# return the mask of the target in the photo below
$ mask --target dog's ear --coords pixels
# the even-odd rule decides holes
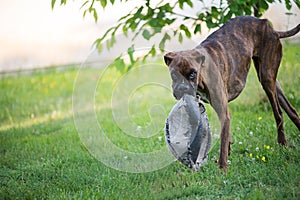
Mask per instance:
[[[164,55],[164,60],[166,65],[169,66],[172,61],[176,55],[176,53],[174,52],[170,52]]]
[[[195,49],[191,55],[192,55],[192,59],[196,61],[198,64],[202,65],[204,63],[205,59],[205,55],[202,55],[204,54],[199,51],[200,50]]]
[[[200,64],[204,63],[205,59],[205,56],[201,54],[199,54],[198,56],[197,54],[195,61],[196,59],[196,62]]]

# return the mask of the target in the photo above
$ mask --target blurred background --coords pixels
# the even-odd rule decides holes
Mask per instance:
[[[0,10],[0,72],[11,71],[43,67],[73,64],[78,64],[84,61],[92,50],[92,46],[93,42],[121,17],[133,8],[137,1],[131,1],[125,4],[116,4],[112,10],[110,5],[104,10],[100,9],[98,24],[94,20],[91,16],[82,17],[82,9],[80,11],[81,1],[68,1],[67,6],[59,6],[58,2],[52,11],[51,6],[51,1],[27,0],[28,1],[14,0],[2,0]],[[290,12],[286,10],[283,4],[271,4],[269,10],[264,14],[263,18],[268,18],[273,24],[276,30],[284,31],[297,25],[300,21],[300,12],[295,5]],[[208,34],[208,30],[204,30],[202,35],[193,39],[193,45],[201,42]],[[106,59],[113,59],[116,55],[112,52],[106,55]],[[299,42],[299,35],[290,39],[293,42]],[[116,45],[122,45],[121,41]]]

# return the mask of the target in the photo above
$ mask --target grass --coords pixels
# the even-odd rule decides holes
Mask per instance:
[[[0,199],[168,199],[300,199],[300,189],[299,163],[300,159],[300,133],[285,114],[285,130],[289,145],[287,149],[276,144],[276,128],[271,109],[252,69],[247,80],[247,85],[241,96],[230,105],[232,119],[231,130],[234,142],[230,159],[229,171],[226,175],[220,174],[215,161],[218,156],[219,147],[218,132],[218,121],[210,106],[206,106],[214,138],[208,161],[198,173],[193,173],[177,162],[173,162],[164,167],[153,171],[160,162],[146,163],[150,168],[135,168],[129,164],[130,170],[146,170],[150,172],[140,173],[124,172],[121,164],[125,162],[121,160],[131,158],[100,145],[103,139],[100,133],[104,133],[107,139],[130,155],[130,151],[140,154],[161,150],[165,148],[163,133],[164,120],[175,102],[171,94],[169,73],[158,63],[152,68],[141,68],[123,77],[114,69],[99,70],[91,68],[79,70],[75,68],[63,71],[54,68],[46,71],[34,71],[28,74],[19,73],[11,75],[2,75],[0,82],[0,170]],[[299,112],[300,104],[300,67],[299,58],[300,46],[286,45],[284,49],[284,56],[278,78],[289,100]],[[93,121],[95,119],[101,129],[94,130]],[[72,94],[75,104],[72,108]],[[156,155],[159,159],[162,155]]]

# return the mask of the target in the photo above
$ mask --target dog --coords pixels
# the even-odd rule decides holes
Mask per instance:
[[[268,98],[272,108],[277,127],[277,139],[279,144],[287,145],[287,141],[285,137],[281,107],[283,108],[300,132],[300,119],[296,110],[289,102],[276,79],[282,56],[282,46],[280,39],[292,36],[296,34],[300,31],[300,24],[291,30],[284,32],[279,32],[274,30],[266,19],[260,19],[249,16],[242,16],[231,19],[221,27],[210,35],[199,45],[193,49],[189,50],[174,52],[170,52],[164,55],[164,60],[169,69],[172,81],[172,88],[174,97],[178,100],[185,94],[199,95],[203,102],[210,103],[217,114],[220,122],[220,138],[221,142],[218,163],[219,168],[226,173],[227,169],[228,154],[230,153],[230,145],[232,141],[230,133],[230,115],[228,107],[228,103],[238,97],[245,85],[247,76],[251,62],[253,59],[258,78]]]

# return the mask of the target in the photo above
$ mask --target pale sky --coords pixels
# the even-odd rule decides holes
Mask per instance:
[[[104,12],[98,15],[104,16],[105,20],[100,18],[98,24],[95,23],[92,17],[88,15],[83,19],[80,8],[82,1],[73,1],[69,0],[66,6],[59,6],[58,3],[52,11],[51,6],[51,1],[31,0],[1,0],[0,15],[0,71],[2,71],[6,68],[24,68],[44,66],[55,64],[62,64],[76,62],[80,62],[85,59],[91,50],[92,43],[112,24],[116,22],[116,19],[124,15],[130,8],[118,5],[114,9],[107,7]]]
[[[10,69],[24,69],[28,68],[71,63],[79,63],[85,60],[90,53],[92,44],[106,29],[117,21],[117,19],[127,13],[139,1],[129,1],[129,4],[119,4],[113,7],[107,7],[103,12],[99,14],[99,21],[96,25],[92,17],[82,18],[82,11],[80,7],[83,1],[75,0],[77,1],[68,0],[67,6],[59,6],[58,3],[52,11],[51,6],[51,0],[1,0],[0,15],[0,72]],[[290,29],[295,26],[300,22],[300,12],[296,7],[291,11],[297,15],[291,15],[288,23],[284,8],[278,5],[272,6],[266,15],[273,23],[275,30],[286,30],[288,24]],[[195,42],[199,43],[202,41],[197,39]]]

